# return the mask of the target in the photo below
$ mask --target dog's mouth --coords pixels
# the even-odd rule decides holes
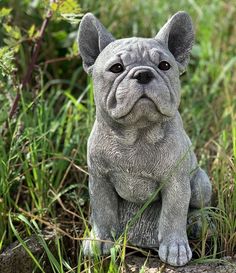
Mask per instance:
[[[143,94],[136,102],[136,104],[139,100],[144,99],[146,99],[153,102],[154,103],[152,99],[151,99],[145,94]]]
[[[123,118],[129,115],[133,110],[136,105],[140,103],[152,103],[155,107],[157,112],[160,113],[160,112],[155,102],[148,96],[145,93],[141,95],[136,101],[132,107],[129,112],[119,118],[119,119],[122,118]]]
[[[144,94],[138,99],[142,99],[145,98],[149,99],[146,94]]]
[[[144,95],[143,93],[135,103],[133,107],[140,102],[145,102],[149,103],[147,102],[151,103],[150,102],[154,104],[156,108],[157,112],[158,111],[160,110],[158,109],[156,104],[153,100],[153,99],[148,96],[144,93]]]

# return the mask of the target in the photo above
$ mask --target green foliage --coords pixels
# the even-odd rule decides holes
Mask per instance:
[[[4,77],[9,75],[15,71],[16,69],[14,61],[13,63],[14,57],[14,50],[8,50],[10,49],[6,46],[1,48],[0,49],[0,73],[1,77]]]
[[[3,7],[3,8],[0,9],[0,16],[1,22],[3,18],[10,15],[12,9]]]
[[[207,170],[212,180],[214,192],[213,207],[201,210],[204,226],[200,240],[190,241],[194,252],[195,263],[207,259],[214,259],[235,253],[236,249],[236,161],[236,73],[236,46],[236,30],[234,22],[236,9],[233,1],[186,1],[127,0],[121,1],[87,0],[32,1],[2,0],[0,11],[0,149],[0,250],[16,239],[24,245],[23,238],[34,233],[40,237],[54,272],[89,272],[92,266],[95,272],[103,272],[105,261],[99,257],[95,263],[90,259],[82,261],[80,248],[74,243],[82,238],[84,229],[88,229],[88,201],[86,163],[86,142],[93,123],[95,112],[92,82],[88,80],[82,68],[81,60],[77,58],[78,48],[75,39],[81,14],[89,11],[96,14],[115,37],[142,36],[147,37],[154,36],[167,17],[179,10],[185,10],[192,15],[196,30],[196,39],[188,72],[182,78],[182,101],[180,109],[185,126],[195,147],[201,166]],[[35,43],[39,37],[40,29],[49,9],[53,12],[42,41],[40,52],[31,79],[24,89],[20,88],[22,80],[28,69]],[[56,240],[56,255],[50,253],[47,243],[40,236],[41,230],[48,226],[55,230],[60,226],[61,230],[78,240],[70,240],[70,246],[74,251],[72,255],[58,236]],[[123,267],[126,254],[127,236],[118,240],[111,254],[111,260],[108,266],[107,272],[119,272]],[[21,94],[18,110],[13,119],[9,120],[9,112],[17,92]],[[35,261],[36,267],[43,266]]]
[[[80,7],[77,1],[73,0],[58,0],[60,1],[52,2],[51,5],[51,10],[55,12],[55,16],[57,16],[57,19],[64,19],[71,23],[72,24],[78,24],[81,17],[82,16]]]

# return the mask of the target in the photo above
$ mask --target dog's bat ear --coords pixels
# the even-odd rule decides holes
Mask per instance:
[[[82,58],[83,62],[84,69],[88,74],[92,73],[93,64],[100,53],[108,44],[115,40],[113,37],[92,13],[87,13],[83,18],[80,24],[77,39],[79,47],[79,52]]]
[[[163,44],[168,47],[169,50],[175,58],[179,66],[180,74],[182,74],[185,70],[189,61],[190,54],[194,41],[194,30],[192,21],[190,16],[184,11],[178,12],[169,19],[166,24],[162,27],[158,33],[155,38],[157,40]]]

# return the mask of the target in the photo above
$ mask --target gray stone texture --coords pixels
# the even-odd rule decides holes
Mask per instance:
[[[211,184],[207,175],[198,165],[196,157],[193,151],[191,142],[184,129],[181,117],[178,111],[180,100],[180,76],[186,69],[194,39],[194,33],[192,21],[188,14],[184,12],[178,12],[164,25],[154,38],[139,38],[135,37],[115,40],[93,14],[89,13],[84,16],[80,25],[78,37],[79,48],[85,71],[93,78],[96,109],[96,120],[89,138],[88,143],[89,189],[92,210],[91,219],[92,228],[90,237],[84,244],[84,255],[93,255],[97,248],[101,255],[109,254],[113,241],[123,234],[128,224],[128,235],[129,243],[141,247],[156,249],[161,260],[175,266],[181,266],[187,263],[191,258],[192,254],[188,241],[186,230],[187,216],[189,210],[202,208],[210,203],[211,195]],[[130,222],[145,204],[148,205],[141,215],[134,221]]]

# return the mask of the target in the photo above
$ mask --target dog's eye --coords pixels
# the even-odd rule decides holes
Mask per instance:
[[[124,67],[119,63],[115,63],[117,64],[112,65],[110,69],[109,70],[114,73],[120,73],[124,71]]]
[[[165,61],[161,61],[158,66],[159,69],[162,70],[169,70],[171,66],[170,65],[169,63]]]

